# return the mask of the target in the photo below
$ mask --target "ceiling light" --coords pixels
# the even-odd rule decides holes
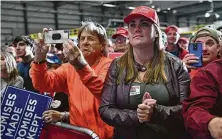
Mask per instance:
[[[167,10],[171,10],[171,8],[167,8]]]
[[[154,5],[150,7],[154,9],[156,7]]]
[[[207,12],[205,15],[206,18],[210,17],[210,13]]]
[[[208,0],[208,2],[213,2],[213,0]]]
[[[128,7],[128,9],[134,10],[136,8],[134,7]]]
[[[216,13],[215,16],[217,18],[221,17],[220,16],[220,15]]]
[[[159,12],[162,10],[159,8],[158,7],[156,11]]]
[[[116,7],[116,5],[110,4],[103,4],[103,6],[108,7]]]
[[[163,11],[163,13],[167,13],[167,11]]]
[[[178,12],[175,10],[172,11],[174,15],[175,14]]]

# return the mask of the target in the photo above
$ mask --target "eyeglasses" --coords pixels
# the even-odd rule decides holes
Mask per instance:
[[[126,40],[126,38],[121,36],[119,38],[118,36],[115,40],[115,42],[125,42]]]

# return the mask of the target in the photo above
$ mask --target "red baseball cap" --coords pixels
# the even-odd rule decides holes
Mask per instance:
[[[134,18],[138,16],[143,16],[147,18],[153,22],[154,23],[158,25],[159,27],[159,19],[155,10],[146,6],[138,6],[140,7],[136,7],[133,11],[131,11],[129,15],[124,18],[124,22],[127,24]]]
[[[124,36],[122,37],[127,37],[128,36],[128,32],[127,29],[126,29],[122,27],[120,27],[120,29],[119,27],[114,35],[112,35],[112,39],[114,39],[119,35]]]
[[[179,41],[183,41],[187,43],[189,43],[189,39],[185,37],[180,37]]]
[[[172,25],[168,26],[165,30],[165,34],[166,33],[171,29],[175,30],[177,33],[179,31],[178,27],[174,25]]]

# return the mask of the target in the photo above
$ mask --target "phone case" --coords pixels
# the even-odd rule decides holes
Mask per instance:
[[[198,57],[199,57],[198,63],[191,64],[191,66],[197,67],[201,67],[202,65],[202,43],[190,43],[188,48],[189,52],[189,53],[193,54]]]
[[[44,39],[45,43],[53,44],[60,43],[65,43],[63,42],[68,41],[69,37],[69,30],[54,30],[46,32],[45,31],[45,36],[44,36],[45,38]]]

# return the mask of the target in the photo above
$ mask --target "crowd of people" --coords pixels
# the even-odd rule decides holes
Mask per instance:
[[[209,139],[213,138],[218,139],[222,138],[222,57],[222,33],[209,25],[200,29],[190,38],[180,37],[178,26],[172,25],[168,26],[164,31],[161,30],[158,16],[155,10],[146,6],[140,6],[130,12],[124,19],[127,28],[122,27],[118,28],[112,36],[113,43],[108,39],[105,28],[98,23],[91,21],[83,21],[78,33],[78,43],[68,40],[61,44],[46,44],[42,35],[52,29],[43,28],[43,33],[39,33],[38,39],[34,40],[27,36],[16,36],[10,45],[1,48],[1,95],[7,85],[14,86],[53,97],[53,101],[50,109],[44,112],[42,117],[45,122],[50,123],[59,121],[68,123],[72,125],[87,128],[93,131],[102,139],[144,139],[148,138],[157,139]],[[189,43],[202,43],[202,56],[199,57],[194,54],[189,52]],[[108,58],[108,53],[122,53],[122,55],[114,59]],[[201,67],[197,67],[192,64],[198,63],[201,59],[202,64]]]

